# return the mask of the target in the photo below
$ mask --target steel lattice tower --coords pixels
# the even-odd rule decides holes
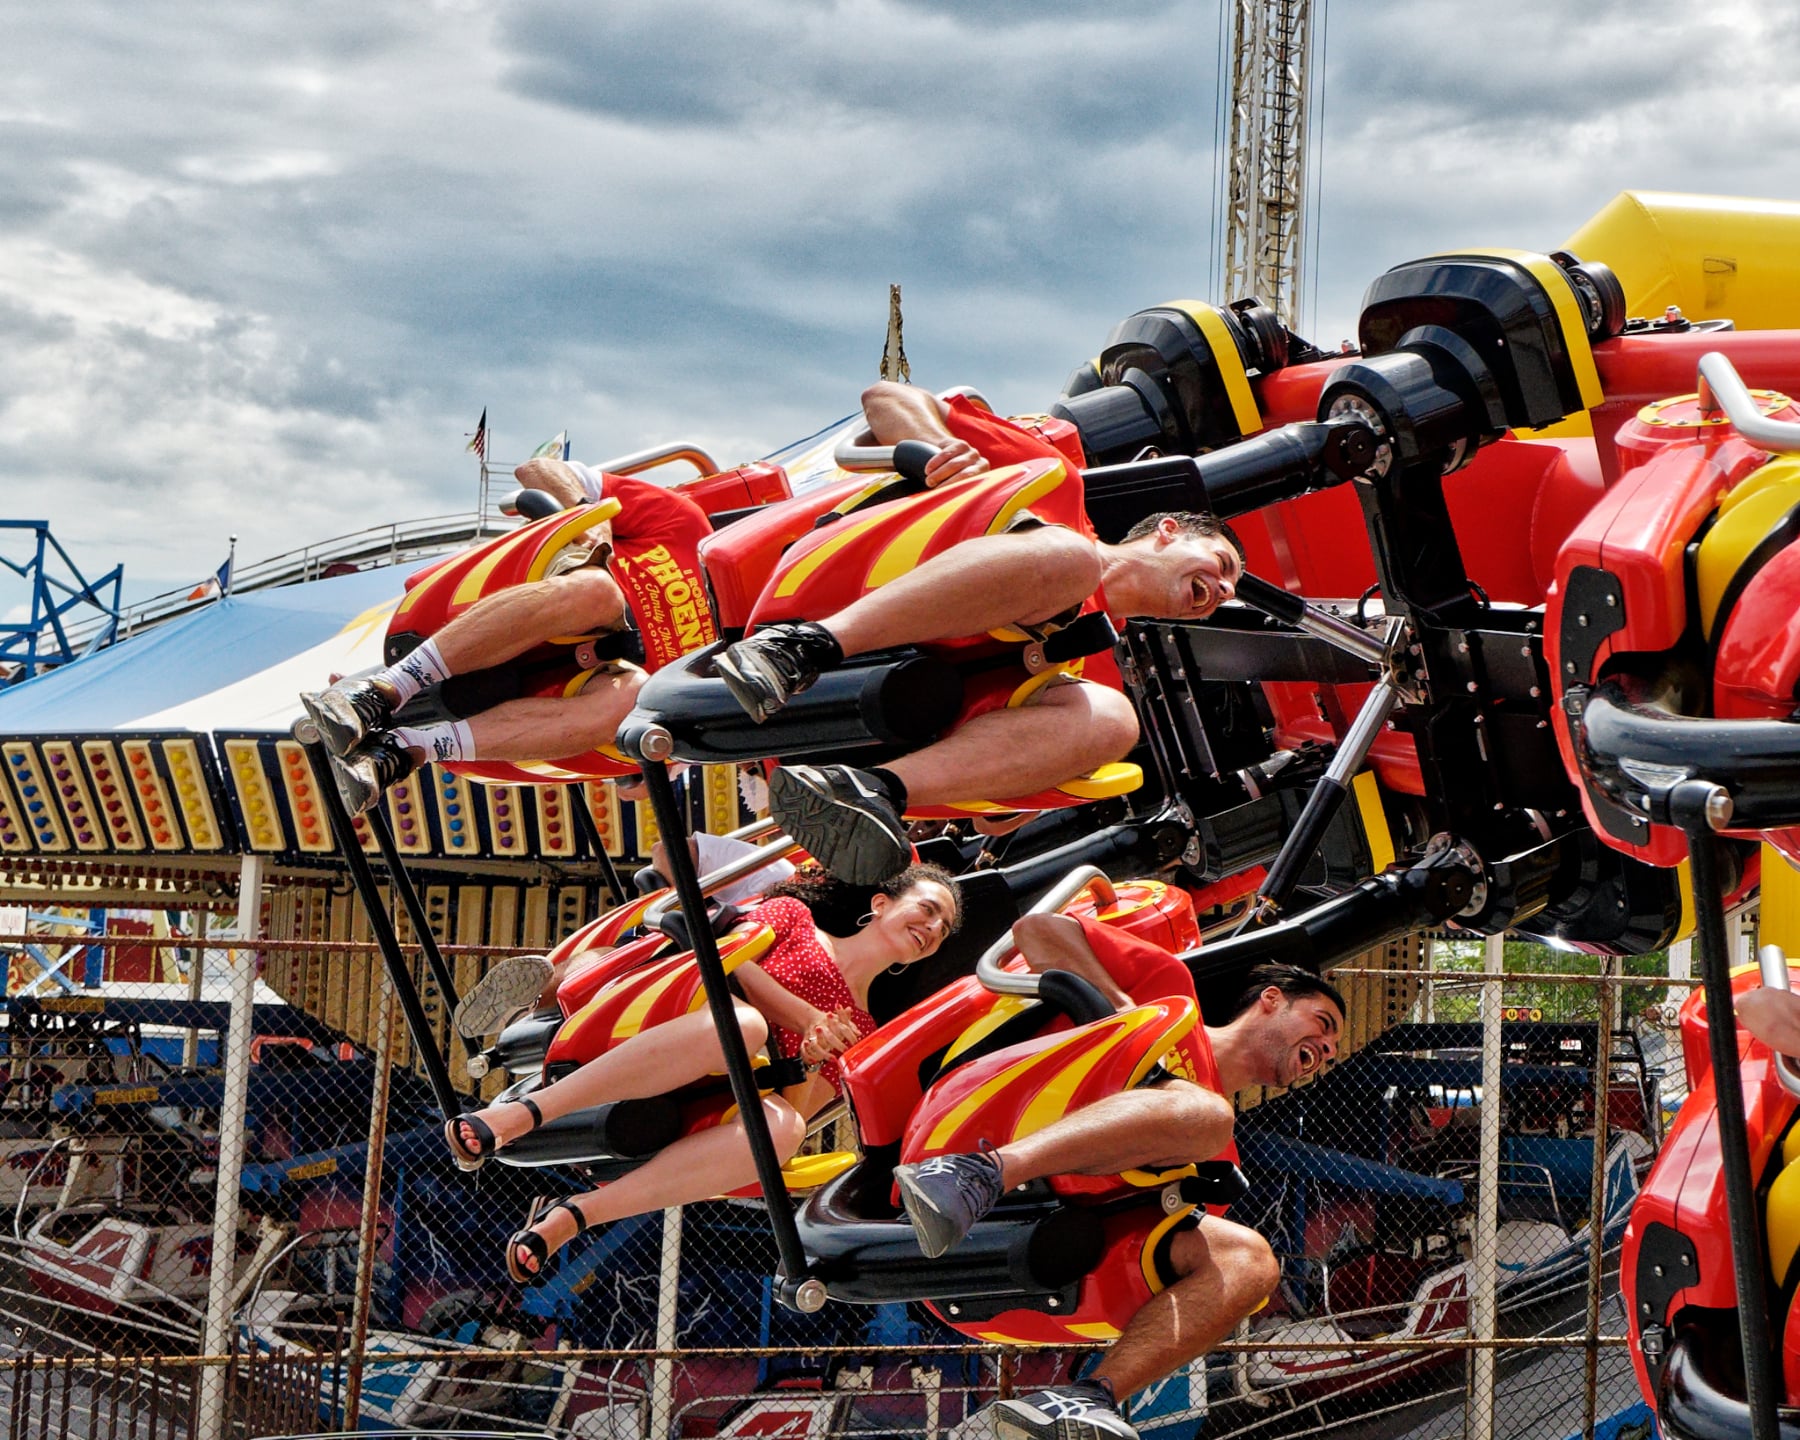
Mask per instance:
[[[1298,329],[1302,290],[1307,102],[1315,0],[1231,0],[1233,16],[1230,62],[1230,145],[1222,301],[1254,295],[1273,308],[1288,327]]]

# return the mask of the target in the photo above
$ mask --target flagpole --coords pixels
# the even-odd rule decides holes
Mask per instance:
[[[234,533],[229,536],[229,549],[225,582],[222,588],[222,596],[230,596],[235,582],[235,552],[238,536]]]

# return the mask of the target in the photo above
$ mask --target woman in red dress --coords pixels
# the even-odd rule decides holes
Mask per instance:
[[[823,928],[815,915],[844,910],[842,893],[853,888],[810,870],[779,886],[751,914],[775,932],[776,942],[759,962],[741,965],[733,973],[743,993],[734,1003],[746,1048],[796,1056],[815,1069],[801,1082],[762,1099],[769,1129],[783,1162],[800,1149],[809,1116],[833,1098],[840,1085],[836,1056],[877,1027],[867,1008],[869,985],[884,970],[931,956],[960,922],[958,894],[947,871],[931,865],[913,865],[875,890],[861,921]],[[462,1116],[445,1127],[448,1144],[464,1165],[475,1164],[548,1120],[607,1102],[666,1094],[725,1068],[721,1046],[707,1008],[639,1033],[563,1079],[516,1102],[500,1103]],[[542,1275],[549,1255],[591,1226],[723,1194],[756,1181],[754,1162],[740,1119],[683,1138],[620,1179],[552,1206],[508,1243],[507,1270],[523,1285]]]

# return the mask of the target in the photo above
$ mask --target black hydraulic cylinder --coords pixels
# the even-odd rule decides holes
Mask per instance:
[[[617,744],[629,755],[646,727],[661,726],[673,740],[672,758],[697,763],[738,763],[775,756],[793,758],[876,744],[914,748],[931,740],[953,721],[962,701],[962,677],[948,661],[916,652],[890,650],[854,656],[819,678],[766,723],[753,722],[713,671],[712,663],[724,642],[683,656],[650,676],[638,696],[637,707],[621,725]]]
[[[1687,836],[1690,854],[1696,927],[1695,937],[1701,963],[1708,1018],[1708,1034],[1738,1310],[1746,1398],[1752,1440],[1778,1440],[1777,1403],[1771,1371],[1771,1344],[1765,1276],[1768,1272],[1750,1167],[1728,949],[1720,885],[1717,842],[1705,814],[1717,787],[1710,781],[1687,781],[1677,786],[1670,798],[1670,811]]]
[[[332,830],[370,924],[371,932],[381,953],[417,1053],[442,1114],[448,1121],[462,1113],[462,1103],[450,1078],[448,1066],[426,1016],[411,971],[401,953],[395,931],[380,898],[375,879],[335,785],[328,780],[317,787]],[[322,741],[302,742],[316,774],[330,777],[330,757]],[[408,884],[403,870],[389,876],[396,885]],[[386,826],[378,810],[370,815],[371,823]]]
[[[1375,433],[1361,418],[1340,417],[1325,421],[1297,422],[1199,457],[1169,456],[1089,469],[1083,473],[1085,506],[1100,538],[1114,544],[1143,516],[1162,510],[1204,510],[1224,519],[1331,486],[1362,472],[1375,459]]]
[[[1391,872],[1365,880],[1345,894],[1322,902],[1277,924],[1211,943],[1181,957],[1197,983],[1237,976],[1262,963],[1288,963],[1316,971],[1415,930],[1435,925],[1465,909],[1473,893],[1473,875],[1460,865],[1425,863],[1407,870]]]

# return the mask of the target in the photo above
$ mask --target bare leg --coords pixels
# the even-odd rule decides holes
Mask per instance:
[[[936,743],[889,763],[887,767],[906,784],[910,803],[921,805],[1028,795],[1122,758],[1136,742],[1138,731],[1135,713],[1125,696],[1096,684],[1054,684],[1029,705],[981,714]]]
[[[1274,1290],[1280,1279],[1279,1267],[1265,1239],[1250,1229],[1209,1215],[1196,1230],[1181,1233],[1174,1242],[1170,1259],[1183,1278],[1142,1306],[1092,1374],[1109,1381],[1120,1400],[1215,1347]]]
[[[633,1171],[603,1187],[572,1198],[591,1226],[650,1211],[695,1202],[730,1192],[757,1179],[754,1163],[741,1120],[735,1120],[676,1142]],[[772,1095],[764,1097],[763,1108],[778,1154],[784,1163],[798,1150],[805,1135],[805,1121],[786,1101]],[[552,1253],[574,1237],[573,1217],[554,1209],[534,1229],[544,1237]]]
[[[956,545],[914,570],[873,591],[823,622],[847,655],[903,644],[966,636],[1012,624],[1044,621],[1088,599],[1100,583],[1100,562],[1093,544],[1066,528],[1046,527],[1018,533],[976,538]]]
[[[641,1032],[567,1077],[531,1094],[545,1121],[601,1103],[660,1095],[724,1068],[722,1049],[709,1010],[701,1010]],[[501,1147],[529,1130],[533,1122],[524,1105],[509,1102],[474,1112],[490,1127]],[[754,1008],[739,1002],[735,1007],[747,1051],[753,1054],[767,1041],[767,1020]],[[459,1128],[463,1143],[473,1151],[480,1138],[465,1124]],[[706,1194],[720,1192],[715,1181],[712,1188]]]
[[[617,584],[604,569],[588,566],[539,582],[511,586],[487,596],[432,636],[450,674],[464,674],[503,663],[554,637],[592,633],[616,627],[624,613],[624,600]]]
[[[1231,1140],[1234,1111],[1225,1098],[1185,1080],[1173,1079],[1155,1085],[1108,1096],[1074,1111],[1033,1134],[1004,1145],[993,1153],[1001,1163],[1004,1183],[1009,1187],[1054,1174],[1106,1175],[1133,1168],[1164,1169],[1219,1154]]]
[[[612,673],[596,672],[580,693],[571,697],[529,697],[506,702],[471,717],[468,722],[476,756],[483,760],[542,760],[575,755],[612,742],[647,678],[643,671],[631,666]]]

